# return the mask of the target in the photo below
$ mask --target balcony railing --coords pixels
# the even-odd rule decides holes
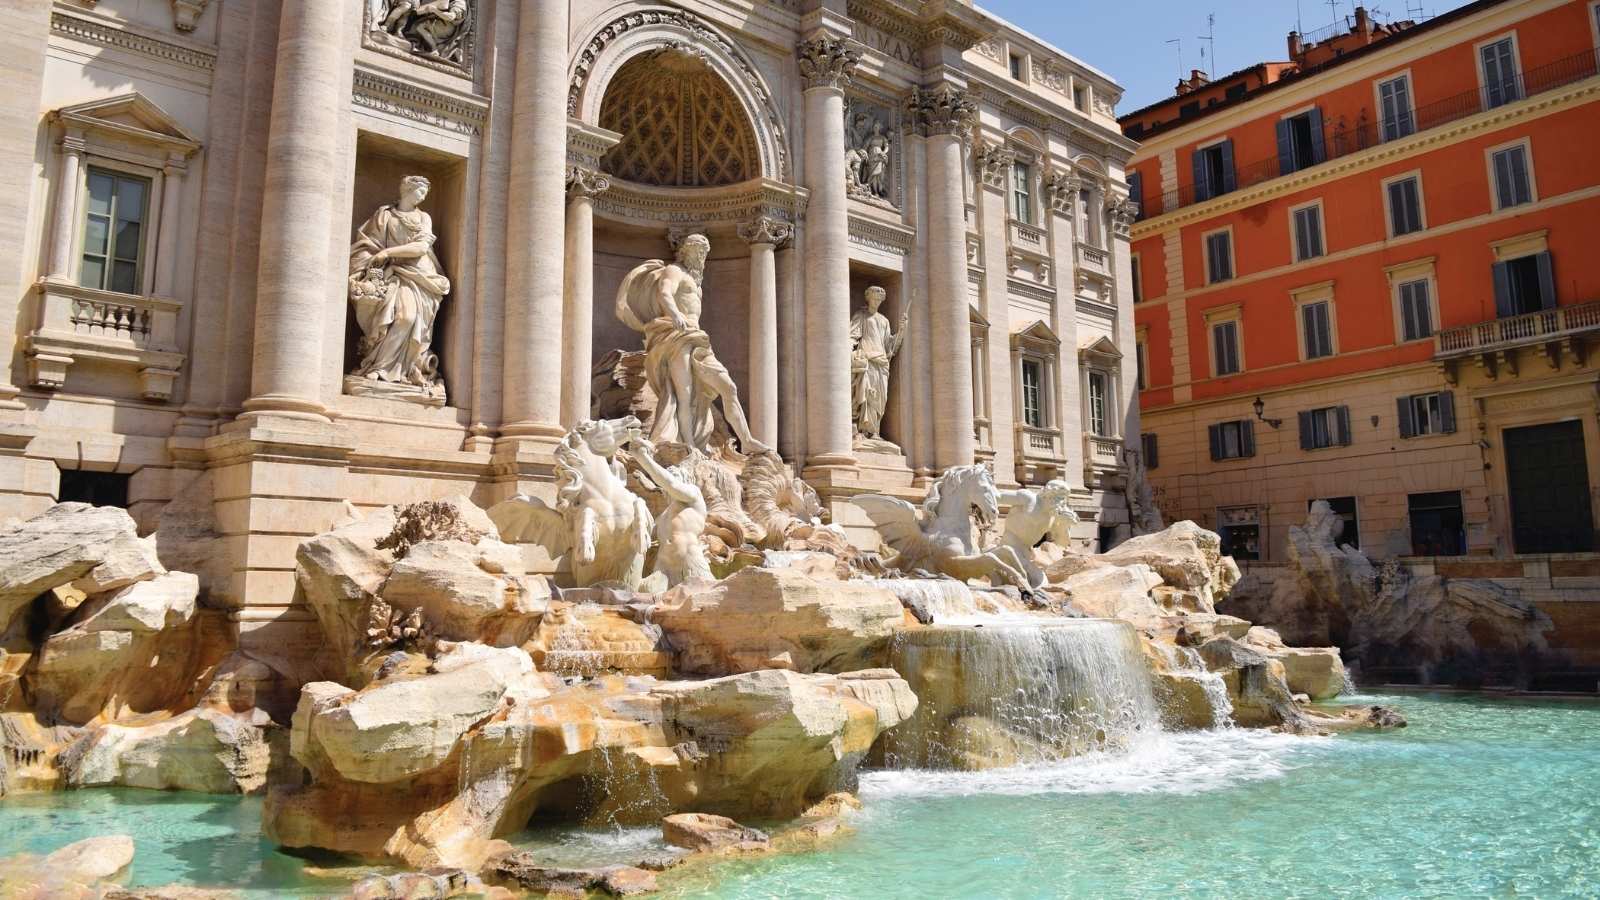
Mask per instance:
[[[1456,121],[1489,109],[1581,81],[1597,74],[1600,53],[1590,50],[1520,73],[1497,85],[1477,88],[1415,109],[1411,114],[1386,122],[1363,105],[1352,124],[1343,117],[1324,119],[1325,157],[1318,164]],[[1281,161],[1275,157],[1235,165],[1234,190],[1250,187],[1311,166],[1305,166],[1286,172],[1281,171]],[[1188,183],[1161,194],[1161,209],[1146,211],[1144,218],[1170,212],[1224,194],[1216,190],[1201,192],[1194,183]],[[1491,86],[1499,102],[1491,98]]]
[[[1046,255],[1047,248],[1045,232],[1042,228],[1013,219],[1008,221],[1008,246],[1014,250],[1019,250],[1037,257],[1042,257]]]
[[[1084,437],[1085,445],[1085,462],[1087,467],[1099,470],[1119,470],[1123,469],[1122,450],[1122,442],[1120,438],[1103,436],[1085,433]]]
[[[1443,358],[1502,350],[1557,339],[1600,329],[1600,300],[1583,304],[1556,308],[1439,331],[1435,336],[1435,358]]]
[[[1109,255],[1105,250],[1084,242],[1076,242],[1077,265],[1082,270],[1108,279],[1111,274]]]
[[[1019,423],[1016,426],[1016,444],[1020,456],[1029,461],[1052,463],[1061,463],[1065,458],[1061,432],[1056,429],[1037,427]]]

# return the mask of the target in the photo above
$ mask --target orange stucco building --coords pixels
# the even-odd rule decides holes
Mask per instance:
[[[1443,572],[1544,578],[1551,597],[1576,602],[1592,597],[1558,594],[1596,575],[1596,488],[1600,486],[1600,347],[1600,3],[1595,0],[1483,0],[1420,23],[1374,24],[1363,10],[1339,33],[1289,37],[1288,61],[1262,64],[1210,82],[1198,73],[1173,97],[1121,118],[1125,134],[1142,142],[1128,169],[1142,217],[1133,225],[1144,459],[1156,504],[1168,519],[1190,518],[1218,530],[1242,560],[1282,561],[1287,528],[1303,521],[1310,501],[1328,499],[1347,519],[1346,539],[1374,558],[1407,557]]]

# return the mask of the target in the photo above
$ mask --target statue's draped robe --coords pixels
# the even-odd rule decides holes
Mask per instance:
[[[890,323],[884,315],[862,308],[853,315],[850,325],[850,336],[852,343],[852,410],[857,430],[864,435],[874,436],[879,433],[887,402],[891,359],[900,349],[903,334],[891,334]]]
[[[425,385],[431,383],[429,352],[434,322],[443,298],[451,289],[432,247],[435,240],[429,216],[418,209],[411,222],[391,205],[381,207],[360,229],[351,250],[350,267],[352,283],[366,279],[372,257],[381,250],[422,241],[428,243],[427,251],[415,259],[391,259],[382,267],[388,289],[380,296],[364,296],[352,291],[352,301],[358,321],[369,347],[356,373],[389,382]]]
[[[657,406],[651,425],[650,438],[654,441],[678,441],[705,451],[714,427],[711,407],[717,396],[707,378],[716,372],[727,378],[728,372],[713,353],[707,333],[699,328],[679,330],[658,301],[658,285],[667,264],[659,260],[649,260],[632,270],[624,279],[619,289],[616,312],[623,323],[644,334],[645,376],[657,398]],[[689,358],[689,384],[691,434],[680,434],[678,404],[670,369],[671,361],[681,357]]]

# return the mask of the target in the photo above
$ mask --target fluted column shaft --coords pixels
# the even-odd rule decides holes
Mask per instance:
[[[61,140],[60,182],[57,191],[50,251],[48,275],[59,281],[71,281],[72,252],[80,185],[82,181],[81,166],[84,149],[82,138],[69,135]]]
[[[350,80],[344,54],[346,6],[324,0],[283,0],[280,23],[262,205],[250,399],[244,403],[246,414],[267,412],[323,420],[320,392],[328,285],[335,282],[330,251],[336,199],[342,192],[340,164],[339,116],[349,103]]]
[[[564,284],[564,311],[562,323],[563,364],[564,376],[561,404],[561,425],[567,429],[590,416],[593,358],[593,199],[611,184],[606,176],[586,169],[574,167],[568,174],[568,202],[565,224],[566,260]]]
[[[806,185],[811,195],[808,209],[805,272],[805,302],[808,466],[853,466],[850,385],[848,207],[845,176],[844,89],[860,55],[839,39],[825,37],[805,42],[799,49],[801,74],[804,80]]]
[[[566,81],[568,6],[567,0],[522,0],[520,5],[512,128],[511,164],[508,182],[507,259],[503,376],[504,436],[562,436],[562,366],[551,363],[562,359],[564,296],[564,259],[557,249],[564,249],[567,128],[564,90],[559,89]]]

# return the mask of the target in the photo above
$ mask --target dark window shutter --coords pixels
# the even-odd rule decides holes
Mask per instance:
[[[1144,434],[1145,454],[1145,464],[1148,469],[1154,469],[1159,466],[1158,437],[1155,433]]]
[[[1551,255],[1547,250],[1536,255],[1537,267],[1541,296],[1541,309],[1554,309],[1556,305],[1556,297],[1555,284],[1553,276],[1553,261]]]
[[[1442,391],[1439,395],[1442,425],[1442,432],[1447,433],[1454,433],[1456,429],[1456,412],[1452,391]]]
[[[1326,146],[1323,127],[1323,118],[1320,108],[1313,108],[1308,114],[1312,143],[1312,150],[1314,163],[1324,162],[1327,158]]]
[[[1352,443],[1352,438],[1349,411],[1348,406],[1339,406],[1336,413],[1338,432],[1337,441],[1340,445],[1347,446]]]
[[[1237,188],[1236,174],[1234,164],[1234,153],[1231,139],[1225,139],[1219,146],[1222,160],[1223,176],[1223,184],[1221,188],[1221,193],[1233,192]]]
[[[1509,318],[1515,314],[1511,292],[1509,265],[1505,262],[1497,262],[1492,265],[1496,312],[1497,318]]]
[[[1210,450],[1211,460],[1216,461],[1222,459],[1222,447],[1221,424],[1213,424],[1208,427],[1209,433]]]
[[[1300,444],[1302,450],[1314,449],[1312,435],[1312,413],[1308,411],[1300,411],[1298,415],[1298,421]]]
[[[1138,205],[1140,210],[1139,217],[1143,218],[1144,213],[1142,195],[1142,177],[1140,173],[1136,172],[1131,172],[1127,174],[1127,181],[1129,189],[1129,199],[1133,202]]]
[[[1205,161],[1206,155],[1205,151],[1197,150],[1192,153],[1192,174],[1194,190],[1194,201],[1199,202],[1209,199],[1212,195],[1208,181]]]
[[[1397,408],[1400,436],[1402,438],[1409,438],[1415,436],[1414,410],[1411,396],[1404,396],[1397,399]]]
[[[1241,455],[1247,458],[1255,457],[1255,448],[1253,422],[1249,420],[1243,420],[1239,423],[1240,433]]]
[[[1280,175],[1288,174],[1294,171],[1292,139],[1290,131],[1290,124],[1288,119],[1280,119],[1276,124],[1276,131],[1278,162],[1278,170]]]

